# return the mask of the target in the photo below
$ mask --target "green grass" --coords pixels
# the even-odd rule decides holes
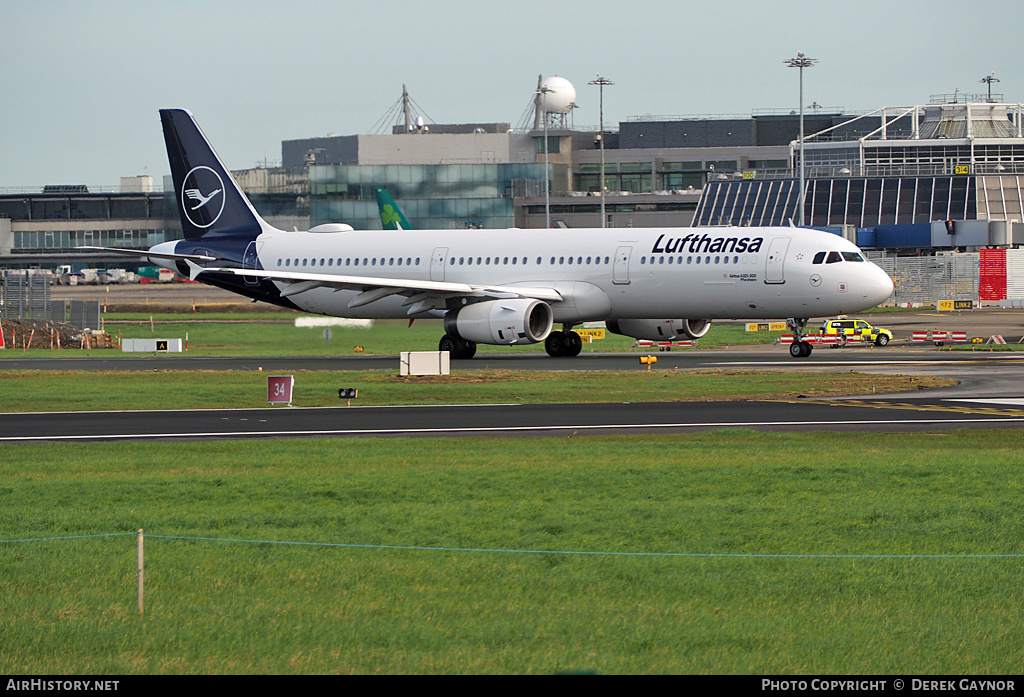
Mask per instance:
[[[0,537],[6,539],[125,532],[121,537],[0,544],[0,670],[8,674],[255,673],[549,673],[564,670],[628,673],[884,674],[1015,674],[1020,661],[1015,621],[1023,610],[1019,558],[928,558],[924,555],[1022,554],[1020,430],[940,434],[767,434],[724,432],[677,436],[542,439],[346,440],[0,446]],[[554,554],[269,545],[160,538],[156,535],[349,544],[563,552]],[[135,607],[135,538],[137,527],[146,531],[146,616],[140,620]],[[834,555],[814,558],[629,556],[638,552],[731,555]],[[568,552],[614,552],[622,555],[582,555]]]
[[[279,313],[195,315],[169,314],[153,315],[154,323],[151,328],[149,315],[107,313],[105,317],[105,330],[115,337],[134,338],[188,338],[189,354],[209,356],[295,355],[354,355],[354,348],[361,347],[366,354],[395,355],[403,351],[436,351],[444,331],[440,320],[418,320],[408,327],[408,321],[390,320],[375,322],[372,328],[331,327],[332,338],[328,341],[324,339],[324,328],[301,328],[294,326],[295,318],[310,316],[297,313]],[[721,348],[732,345],[772,343],[780,332],[748,332],[740,325],[713,325],[709,332],[699,343],[701,348]],[[584,345],[583,352],[630,351],[635,340],[608,332],[605,339]],[[477,354],[545,353],[541,343],[514,347],[479,345]],[[57,357],[63,352],[35,349],[27,352],[17,351],[17,355]],[[75,352],[92,356],[109,355],[114,349]]]
[[[359,389],[356,405],[557,403],[667,401],[830,396],[894,392],[950,384],[954,381],[931,377],[884,376],[855,373],[820,374],[746,370],[646,371],[638,364],[635,372],[460,371],[449,376],[398,377],[397,358],[393,371],[274,371],[295,376],[293,406],[339,406],[338,389],[342,387]],[[89,411],[145,409],[252,408],[267,406],[267,372],[251,371],[0,371],[0,390],[11,397],[0,402],[0,412],[49,411]]]

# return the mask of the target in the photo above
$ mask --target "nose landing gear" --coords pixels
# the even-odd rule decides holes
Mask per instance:
[[[789,349],[791,356],[795,358],[805,358],[811,356],[813,346],[808,342],[802,340],[802,334],[808,320],[807,318],[788,318],[786,322],[788,328],[794,332],[794,340]]]

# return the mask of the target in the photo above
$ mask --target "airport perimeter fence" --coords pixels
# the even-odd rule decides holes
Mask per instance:
[[[405,551],[442,553],[544,555],[604,557],[703,559],[758,559],[767,560],[790,559],[851,560],[869,559],[876,560],[882,559],[916,561],[929,560],[1024,559],[1024,553],[867,553],[853,554],[833,553],[679,552],[521,549],[507,548],[487,548],[368,544],[202,537],[198,536],[145,534],[142,529],[129,532],[102,533],[15,539],[0,539],[0,547],[20,543],[63,542],[100,538],[135,537],[137,601],[139,617],[144,616],[145,596],[145,566],[144,539],[158,540],[319,548],[360,549],[370,551]]]
[[[932,305],[941,300],[978,300],[979,295],[980,264],[978,252],[961,254],[920,257],[869,256],[871,260],[885,270],[894,281],[895,289],[886,304],[920,303]]]

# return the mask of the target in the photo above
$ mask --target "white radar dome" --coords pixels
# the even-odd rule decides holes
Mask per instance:
[[[568,113],[573,107],[576,97],[576,91],[573,85],[565,78],[555,76],[545,79],[543,85],[553,91],[548,93],[541,93],[541,109],[548,113]]]

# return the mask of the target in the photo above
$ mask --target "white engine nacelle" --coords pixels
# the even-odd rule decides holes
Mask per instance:
[[[539,300],[518,298],[506,300],[497,300],[474,303],[449,311],[444,317],[444,328],[448,334],[478,343],[504,345],[523,343],[537,343],[545,340],[553,328],[553,312],[550,306]]]
[[[682,335],[690,339],[698,339],[707,333],[711,325],[711,320],[703,319],[680,319],[658,320],[623,319],[621,320],[607,320],[606,325],[609,331],[621,335],[641,339],[656,341],[670,341]]]

